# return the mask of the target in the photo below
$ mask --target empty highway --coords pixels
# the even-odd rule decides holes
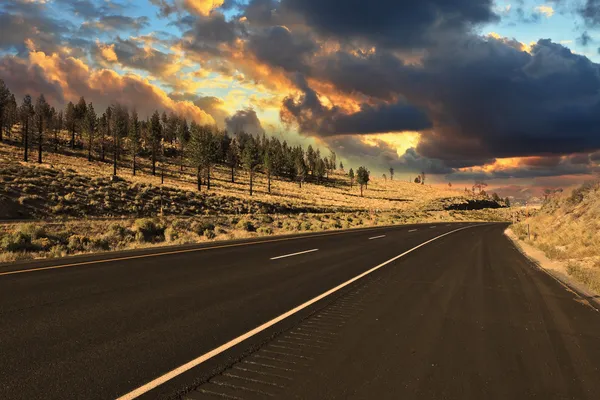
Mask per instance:
[[[597,399],[600,394],[600,314],[592,305],[531,264],[503,235],[506,224],[455,224],[439,223],[365,229],[288,237],[156,249],[22,263],[0,267],[0,399],[155,399],[172,398],[195,399],[320,398],[483,399],[529,398],[550,399]]]

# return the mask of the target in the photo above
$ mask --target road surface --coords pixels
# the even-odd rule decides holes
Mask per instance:
[[[502,234],[506,224],[452,224],[438,223],[340,232],[235,243],[148,250],[0,266],[0,399],[74,399],[153,398],[215,399],[300,398],[504,399],[509,398],[571,399],[598,399],[600,395],[600,314],[583,299],[531,265]]]

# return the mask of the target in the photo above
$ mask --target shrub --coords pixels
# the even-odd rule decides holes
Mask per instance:
[[[144,242],[151,242],[160,241],[164,240],[165,227],[156,221],[152,219],[145,218],[136,220],[134,224],[134,229],[136,233],[136,240]]]
[[[88,237],[81,235],[72,235],[69,239],[67,247],[70,252],[73,252],[84,251],[90,242],[90,240]]]
[[[165,229],[165,237],[166,241],[171,242],[176,241],[179,237],[179,233],[176,228],[175,228],[172,226]]]
[[[269,215],[263,215],[261,219],[261,222],[268,224],[273,222],[275,220]]]
[[[215,232],[212,230],[206,229],[204,232],[204,236],[208,239],[214,239],[216,236]]]
[[[18,231],[4,236],[0,242],[0,246],[5,250],[11,252],[24,252],[37,251],[40,249],[36,244],[32,243],[31,235]]]
[[[194,224],[194,230],[197,234],[201,236],[205,234],[205,231],[214,231],[215,227],[216,226],[212,223],[207,221],[201,221]]]
[[[268,227],[261,227],[259,228],[258,228],[257,232],[262,235],[272,235],[273,233],[273,232],[272,228]]]
[[[256,227],[254,226],[252,222],[245,220],[240,220],[236,225],[237,228],[240,229],[244,230],[248,232],[254,232],[256,231]]]
[[[37,239],[47,237],[47,235],[44,227],[38,224],[30,223],[25,223],[27,224],[22,224],[18,227],[17,231],[29,235],[33,239]]]

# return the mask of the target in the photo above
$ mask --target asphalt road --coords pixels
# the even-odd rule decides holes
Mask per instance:
[[[21,264],[0,269],[0,399],[108,399],[122,396],[353,278],[447,232],[466,228],[432,241],[220,353],[143,394],[141,398],[405,398],[448,399],[515,398],[598,399],[600,394],[600,314],[549,276],[537,270],[501,235],[505,225],[434,224],[384,228],[241,243],[129,252],[116,255],[86,257]]]

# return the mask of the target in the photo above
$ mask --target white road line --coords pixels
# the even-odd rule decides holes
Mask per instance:
[[[295,256],[308,253],[315,252],[319,250],[320,249],[310,249],[312,250],[308,250],[300,252],[284,255],[270,258],[270,260],[275,260],[283,258]]]
[[[386,235],[381,235],[379,236],[371,237],[367,240],[372,240],[386,237]]]
[[[414,232],[418,230],[419,229],[413,229],[408,231],[410,234],[410,232]]]
[[[213,246],[180,250],[174,250],[140,255],[117,257],[91,261],[77,262],[59,265],[33,268],[3,272],[0,272],[0,276],[27,273],[48,270],[60,269],[88,265],[104,263],[161,256],[204,251],[218,249],[240,247],[258,245],[268,243],[320,237],[346,234],[348,233],[365,232],[398,227],[393,225],[370,228],[355,228],[343,231],[335,232],[329,232],[318,234],[308,234],[291,237],[266,240],[244,243],[232,243]]]
[[[424,242],[372,268],[304,303],[239,336],[220,346],[176,368],[138,388],[118,398],[117,400],[132,400],[144,394],[166,382],[197,366],[210,359],[265,330],[330,295],[389,264],[410,253],[434,241],[451,234],[462,230],[487,224],[478,224],[457,229],[440,235],[434,238]]]
[[[438,226],[430,226],[430,229],[436,228]]]

